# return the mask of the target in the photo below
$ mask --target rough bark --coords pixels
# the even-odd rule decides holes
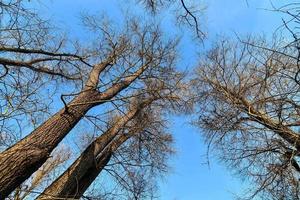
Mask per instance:
[[[114,140],[104,148],[103,148],[102,152],[95,157],[95,155],[89,156],[91,155],[85,154],[79,162],[75,162],[67,171],[52,184],[36,199],[39,200],[43,200],[51,198],[64,198],[68,199],[70,198],[74,199],[78,199],[83,196],[85,192],[109,162],[113,154],[118,148],[120,146],[133,135],[129,134],[123,134]],[[80,168],[84,170],[80,170],[81,174],[76,174],[75,170],[81,169]],[[93,162],[84,163],[91,159],[93,159]]]
[[[81,119],[85,115],[88,110],[97,105],[104,103],[126,88],[146,70],[149,63],[142,66],[134,73],[123,80],[115,84],[104,92],[100,94],[96,89],[99,75],[110,63],[111,58],[105,62],[94,67],[90,74],[90,76],[84,89],[81,94],[68,104],[67,107],[60,110],[26,137],[11,147],[0,154],[0,199],[4,199],[6,197],[23,182],[33,174],[47,159],[53,150],[59,143]]]
[[[132,119],[139,113],[142,108],[140,106],[134,108],[116,122],[113,127],[93,141],[73,164],[42,193],[37,199],[58,198],[80,198],[106,165],[109,161],[113,152],[124,142],[128,139],[130,134],[118,136],[118,132]]]
[[[58,144],[69,132],[93,105],[91,104],[82,104],[79,106],[70,106],[67,113],[63,108],[57,113],[36,129],[29,135],[13,146],[0,154],[0,193],[1,199],[6,197],[18,186],[40,167],[47,159],[52,151]],[[86,102],[93,98],[93,93],[89,94],[81,95],[71,103]]]

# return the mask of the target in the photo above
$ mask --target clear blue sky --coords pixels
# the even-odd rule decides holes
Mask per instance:
[[[175,135],[177,155],[169,161],[172,167],[171,173],[166,176],[164,180],[159,183],[161,199],[166,200],[226,200],[233,199],[235,193],[240,194],[246,184],[241,182],[239,178],[232,175],[224,166],[211,156],[210,163],[210,167],[204,164],[206,151],[206,147],[200,136],[200,130],[191,127],[188,123],[190,119],[187,116],[174,117],[171,126],[171,132]],[[208,7],[202,22],[206,32],[208,32],[208,37],[203,48],[197,51],[203,51],[215,38],[217,34],[234,36],[237,33],[242,35],[251,34],[261,34],[270,35],[281,23],[279,15],[265,10],[262,8],[270,8],[269,0],[248,0],[248,5],[246,0],[209,0],[203,1]],[[115,7],[117,1],[107,0],[61,0],[57,1],[49,0],[42,8],[54,21],[58,22],[58,26],[66,29],[77,37],[84,38],[83,32],[79,28],[79,13],[82,11],[94,13],[102,11],[106,11],[111,17],[116,18],[121,17],[122,12]],[[181,50],[183,54],[181,66],[185,67],[194,64],[195,57],[194,50],[190,41],[184,37],[185,45],[182,42]]]

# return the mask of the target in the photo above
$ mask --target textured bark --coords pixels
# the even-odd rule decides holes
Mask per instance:
[[[117,83],[112,86],[104,92],[100,94],[97,90],[93,90],[97,87],[99,74],[110,64],[111,58],[105,62],[95,66],[91,72],[88,80],[82,93],[67,105],[67,109],[62,109],[50,118],[22,140],[0,154],[0,199],[4,199],[6,197],[23,182],[33,174],[47,159],[53,150],[59,143],[72,129],[81,119],[86,113],[90,109],[96,105],[104,103],[126,88],[144,72],[150,64],[148,63],[140,67],[136,72]]]
[[[118,136],[118,133],[122,127],[137,115],[141,109],[141,107],[136,107],[130,111],[123,117],[118,120],[113,127],[93,141],[75,162],[40,195],[37,199],[58,198],[80,198],[91,184],[96,178],[109,161],[113,152],[130,137],[130,134]]]
[[[36,129],[29,135],[13,146],[0,154],[0,199],[7,197],[10,193],[40,167],[47,159],[52,151],[58,144],[70,131],[93,105],[94,104],[83,103],[89,101],[99,94],[95,90],[95,92],[90,91],[90,92],[80,95],[71,102],[71,104],[81,103],[80,105],[68,107],[68,112],[63,109],[61,110],[45,122]]]
[[[105,147],[101,153],[96,156],[92,153],[95,144],[93,144],[93,147],[86,149],[86,153],[82,154],[79,159],[78,159],[54,182],[36,199],[38,200],[53,199],[57,198],[62,199],[79,199],[102,171],[109,162],[111,157],[118,147],[122,145],[126,140],[130,138],[130,134],[126,135],[122,135],[118,137]]]
[[[95,157],[94,152],[96,149],[97,143],[93,142],[81,155],[65,172],[44,191],[37,199],[61,198],[79,198],[89,186],[98,175],[105,166],[109,161],[111,154],[109,153],[103,154],[99,160],[102,159],[99,163],[104,163],[104,165],[98,164]]]

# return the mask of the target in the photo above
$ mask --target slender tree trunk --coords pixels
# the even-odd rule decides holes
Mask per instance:
[[[58,178],[47,188],[44,191],[37,199],[58,198],[80,198],[110,160],[111,156],[115,150],[129,138],[132,133],[130,134],[118,136],[118,133],[123,126],[140,113],[141,107],[136,107],[130,111],[123,117],[118,120],[114,125],[114,126],[107,131],[90,144],[77,160]]]

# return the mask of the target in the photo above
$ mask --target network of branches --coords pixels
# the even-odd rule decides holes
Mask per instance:
[[[208,146],[220,159],[225,164],[239,176],[249,178],[254,185],[242,199],[253,199],[259,196],[265,199],[300,199],[300,151],[299,118],[300,114],[299,93],[300,83],[299,2],[277,7],[271,3],[271,10],[284,15],[281,25],[272,39],[258,36],[243,39],[219,38],[199,60],[198,64],[190,73],[178,69],[180,54],[180,37],[164,32],[160,22],[155,20],[158,13],[165,12],[175,18],[177,24],[187,32],[192,32],[192,39],[202,41],[207,38],[201,21],[205,6],[196,1],[172,0],[133,0],[128,3],[137,4],[151,20],[142,20],[135,16],[127,15],[119,22],[91,14],[81,14],[81,27],[89,36],[89,41],[76,40],[56,26],[56,22],[41,17],[36,9],[38,2],[19,0],[2,0],[0,4],[0,199],[22,200],[30,198],[45,199],[158,199],[157,179],[169,171],[168,160],[176,151],[173,147],[173,136],[168,129],[172,114],[193,114],[198,118],[192,123],[200,128],[202,136],[206,139]],[[195,47],[202,46],[194,42]]]

